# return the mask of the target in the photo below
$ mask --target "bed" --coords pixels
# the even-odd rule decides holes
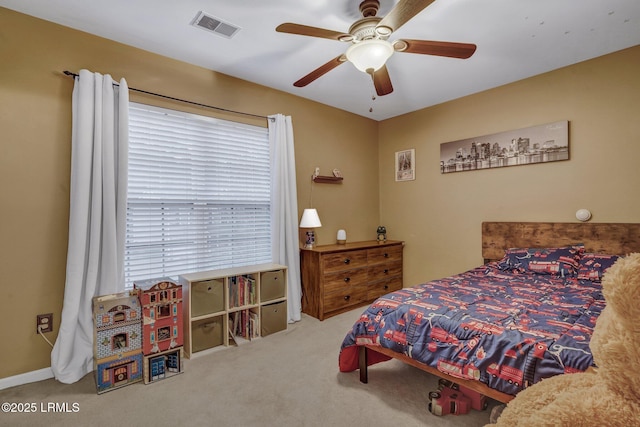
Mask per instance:
[[[368,379],[368,366],[394,358],[443,378],[452,379],[464,386],[504,403],[508,402],[521,390],[545,378],[560,374],[586,371],[594,365],[588,344],[596,321],[605,304],[601,291],[600,280],[604,272],[620,256],[640,251],[640,224],[606,223],[483,222],[482,227],[482,254],[485,264],[462,273],[391,293],[379,298],[366,308],[344,339],[339,353],[339,367],[342,372],[360,371],[360,380],[366,383]]]

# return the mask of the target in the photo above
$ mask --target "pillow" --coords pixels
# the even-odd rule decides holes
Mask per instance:
[[[505,255],[498,265],[501,270],[506,270],[520,273],[554,275],[565,277],[576,275],[583,248],[583,245],[572,245],[572,246],[553,248],[512,248],[505,251]]]
[[[591,253],[585,253],[580,260],[577,272],[577,278],[583,280],[600,281],[606,270],[614,264],[620,257],[616,255],[597,254]]]

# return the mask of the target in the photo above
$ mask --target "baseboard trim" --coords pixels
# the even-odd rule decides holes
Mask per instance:
[[[0,390],[29,383],[35,382],[52,378],[54,377],[53,370],[49,367],[38,370],[25,373],[10,377],[0,379]]]

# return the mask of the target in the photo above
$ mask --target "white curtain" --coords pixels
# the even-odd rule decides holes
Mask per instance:
[[[289,323],[301,320],[301,301],[302,295],[300,277],[300,257],[299,252],[298,217],[295,160],[293,130],[291,117],[279,114],[269,116],[268,122],[272,169],[272,197],[273,201],[272,212],[272,254],[273,262],[289,266],[287,279],[288,289],[288,319]]]
[[[123,78],[117,87],[110,76],[81,70],[74,83],[72,109],[72,141],[69,234],[65,289],[60,329],[51,356],[52,369],[56,379],[64,383],[74,383],[93,370],[93,335],[92,298],[97,295],[111,294],[124,290],[123,260],[126,219],[128,136],[128,110],[129,96],[126,82]]]

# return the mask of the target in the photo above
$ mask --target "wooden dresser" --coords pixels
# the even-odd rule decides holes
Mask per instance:
[[[310,250],[301,250],[302,304],[302,311],[321,320],[371,302],[380,296],[403,288],[403,241],[388,241],[382,244],[374,240],[358,242],[317,246]]]

